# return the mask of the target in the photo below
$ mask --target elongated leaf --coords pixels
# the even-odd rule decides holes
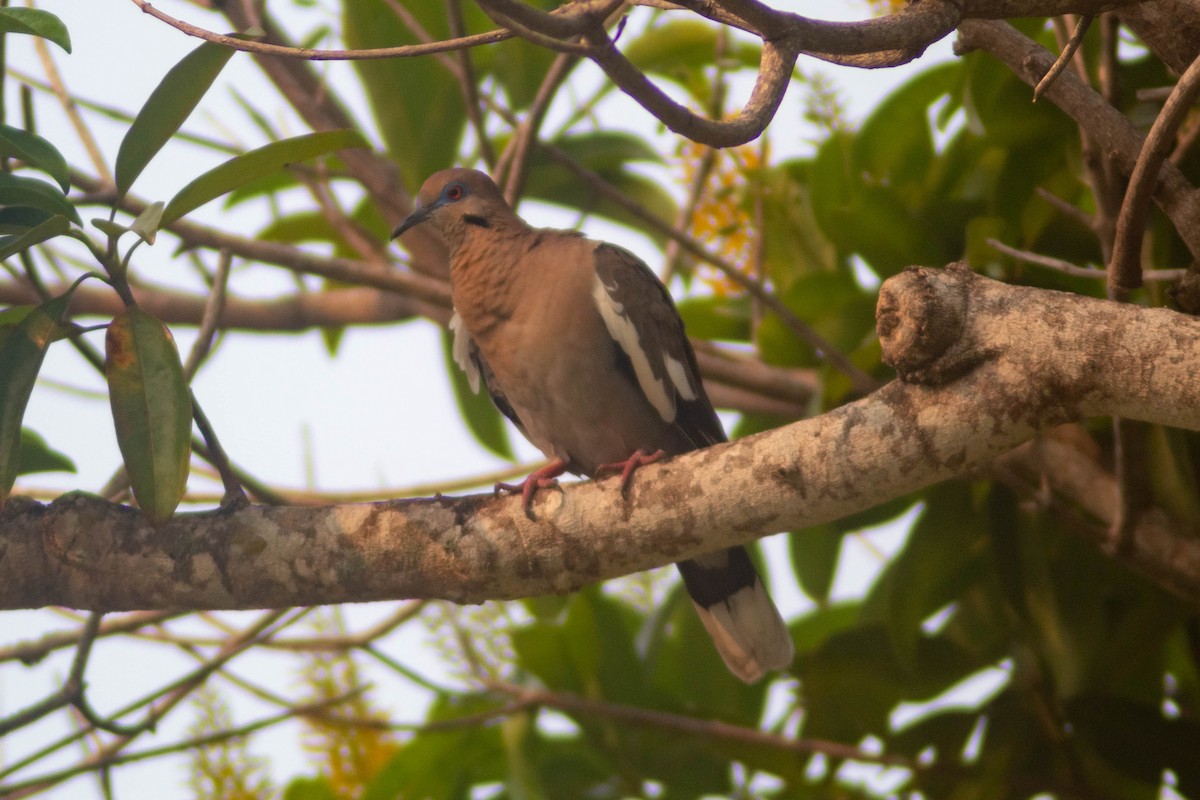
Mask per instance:
[[[0,233],[21,235],[49,220],[54,215],[42,210],[28,207],[16,206],[8,206],[0,208]]]
[[[456,78],[433,58],[402,58],[381,60],[357,60],[352,63],[364,86],[379,130],[409,189],[415,192],[430,173],[453,165],[467,122],[463,93]],[[389,0],[357,0],[341,4],[343,35],[348,46],[356,49],[417,43],[421,40],[395,12]],[[406,3],[407,11],[429,35],[436,39],[445,38],[450,34],[444,5],[436,2]],[[475,4],[464,4],[464,12]]]
[[[270,174],[290,164],[339,150],[366,146],[366,142],[358,132],[351,130],[339,130],[308,134],[272,143],[231,159],[198,177],[186,186],[170,200],[163,212],[161,225],[168,225],[198,207],[239,187]]]
[[[24,427],[21,431],[21,447],[18,474],[25,474],[56,471],[77,472],[74,462],[64,454],[51,448],[41,435]]]
[[[455,362],[452,355],[453,335],[447,331],[443,335],[444,354],[454,393],[460,411],[469,428],[479,442],[487,449],[503,458],[511,460],[513,456],[506,429],[500,414],[490,400],[485,391],[473,392],[466,376]]]
[[[29,314],[35,310],[37,306],[23,305],[21,306],[12,306],[0,311],[0,347],[2,347],[5,340]]]
[[[0,172],[0,206],[22,206],[41,210],[53,214],[60,214],[81,225],[81,220],[74,206],[56,186],[37,179],[19,176]]]
[[[183,495],[189,471],[192,408],[190,394],[176,347],[169,331],[161,321],[137,307],[120,314],[109,326],[106,341],[106,371],[117,438],[135,497],[144,513],[156,523],[170,518]]]
[[[7,498],[19,471],[21,448],[21,422],[47,349],[67,311],[74,288],[28,312],[0,347],[0,507]]]
[[[211,42],[205,42],[186,56],[166,74],[140,111],[122,141],[116,161],[115,172],[118,194],[123,197],[150,161],[180,127],[209,88],[234,51]]]
[[[71,44],[68,30],[58,17],[51,13],[39,9],[19,8],[0,8],[0,33],[18,33],[38,36],[46,39],[58,45],[68,53],[71,53]]]
[[[0,260],[10,257],[46,240],[65,233],[69,230],[70,224],[66,217],[60,215],[56,215],[18,237],[0,248]]]
[[[42,170],[55,179],[64,193],[69,191],[70,186],[68,165],[59,151],[47,140],[33,133],[7,125],[0,125],[0,155],[19,159],[32,167]]]

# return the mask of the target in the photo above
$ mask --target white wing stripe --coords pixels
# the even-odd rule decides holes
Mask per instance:
[[[452,351],[452,356],[454,360],[467,377],[469,385],[473,393],[478,393],[481,379],[479,370],[474,362],[470,357],[470,338],[457,311],[455,309],[449,322],[449,327],[453,334]]]
[[[690,381],[683,363],[670,355],[664,354],[664,362],[668,376],[682,398],[689,401],[697,400],[697,394]]]
[[[640,342],[640,338],[634,325],[624,313],[623,305],[615,299],[597,274],[594,279],[592,296],[609,333],[630,359],[639,385],[648,401],[652,404],[665,422],[671,423],[675,421],[676,411],[673,394],[668,392],[664,380],[655,376],[648,357]]]

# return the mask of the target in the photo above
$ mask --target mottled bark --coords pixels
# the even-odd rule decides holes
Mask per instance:
[[[614,479],[539,493],[534,522],[524,516],[519,498],[443,498],[310,508],[252,507],[241,511],[182,514],[156,529],[132,509],[76,493],[46,505],[14,497],[0,515],[0,609],[60,605],[94,609],[249,608],[419,597],[475,602],[565,591],[774,533],[832,520],[988,464],[995,457],[1049,427],[1087,416],[1111,415],[1200,430],[1200,320],[1164,309],[1151,309],[991,281],[957,265],[945,270],[913,269],[888,281],[881,289],[878,318],[884,355],[902,377],[872,395],[818,417],[639,470],[628,502],[623,500]],[[1156,511],[1135,526],[1131,557],[1138,566],[1180,594],[1200,601],[1200,542],[1182,536]]]

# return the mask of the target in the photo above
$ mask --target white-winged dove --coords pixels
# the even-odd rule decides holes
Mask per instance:
[[[472,169],[448,169],[433,174],[420,189],[418,208],[393,232],[393,237],[428,220],[439,230],[450,250],[455,358],[476,389],[481,377],[497,406],[552,462],[522,484],[527,510],[534,491],[565,471],[588,476],[616,468],[627,482],[634,468],[663,454],[676,455],[727,440],[725,433],[703,389],[693,353],[668,291],[641,260],[619,246],[587,239],[578,232],[533,228],[516,215],[490,177]],[[677,564],[700,617],[729,669],[745,682],[757,681],[766,671],[788,668],[794,655],[790,635],[743,547],[734,547]]]

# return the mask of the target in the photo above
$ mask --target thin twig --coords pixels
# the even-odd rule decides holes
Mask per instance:
[[[1035,187],[1035,193],[1044,200],[1069,218],[1074,220],[1088,229],[1094,229],[1094,220],[1086,212],[1056,195],[1044,187]]]
[[[438,307],[450,308],[448,282],[405,270],[381,271],[362,261],[337,257],[318,256],[292,245],[232,235],[213,228],[181,220],[166,228],[178,237],[189,247],[206,247],[219,250],[226,249],[233,254],[247,259],[285,267],[294,271],[401,293]],[[72,171],[72,182],[88,191],[104,189],[94,177]],[[121,202],[121,208],[134,215],[144,210],[147,202],[127,195]]]
[[[289,610],[279,610],[265,613],[254,624],[232,636],[213,659],[187,675],[117,710],[112,716],[118,718],[159,701],[148,713],[146,722],[136,735],[119,736],[82,762],[60,771],[6,786],[0,786],[0,797],[6,797],[19,790],[36,786],[45,789],[62,781],[112,762],[127,744],[164,717],[211,674],[238,655],[275,632],[271,629]],[[0,768],[0,779],[9,776],[84,738],[95,730],[90,725],[47,745],[12,763]],[[286,627],[292,620],[288,620],[278,628]],[[295,616],[302,615],[306,610],[300,610]]]
[[[577,715],[628,722],[638,725],[713,739],[720,739],[767,747],[788,752],[803,754],[821,753],[834,758],[917,769],[917,764],[900,756],[868,753],[860,748],[838,742],[814,739],[797,739],[716,720],[703,719],[662,711],[595,700],[568,693],[545,690],[535,690],[499,681],[489,681],[487,687],[530,705],[542,706]]]
[[[220,505],[221,510],[234,510],[249,506],[250,502],[247,496],[238,472],[233,466],[227,454],[224,450],[214,429],[198,401],[194,389],[188,388],[192,403],[192,416],[205,445],[204,456],[217,470],[221,478],[224,491]]]
[[[1032,101],[1036,102],[1046,90],[1050,87],[1060,74],[1070,63],[1088,30],[1094,17],[1090,15],[1083,15],[1079,20],[1073,33],[1059,56],[1050,69],[1034,88]]]
[[[1146,137],[1130,178],[1117,221],[1115,240],[1109,267],[1109,292],[1118,296],[1141,285],[1141,246],[1147,217],[1161,167],[1169,154],[1180,126],[1200,95],[1200,57],[1198,57],[1182,75]],[[1200,259],[1200,250],[1193,249],[1192,257]]]
[[[475,133],[481,157],[489,169],[494,169],[496,162],[496,155],[487,132],[480,102],[476,75],[469,50],[464,48],[456,51],[461,77],[458,82],[463,94],[468,120]],[[465,23],[462,11],[461,0],[445,0],[449,30],[452,38],[461,38],[465,36]]]
[[[82,634],[82,629],[49,633],[34,642],[20,642],[0,649],[0,663],[8,661],[19,661],[28,666],[36,664],[51,652],[77,644]],[[117,617],[111,616],[101,624],[98,634],[99,638],[131,632],[146,626],[158,624],[188,612],[174,611],[155,611],[151,612],[132,612]]]
[[[210,353],[215,334],[218,327],[225,304],[226,293],[232,257],[228,250],[220,250],[218,257],[218,266],[213,280],[209,297],[204,309],[195,340],[183,368],[186,381],[190,383],[201,365]]]
[[[135,119],[135,115],[121,108],[83,97],[78,94],[74,94],[69,98],[74,105],[128,126]],[[238,155],[244,152],[245,148],[238,145],[181,129],[177,131],[173,138],[230,155]],[[6,72],[22,84],[44,92],[56,93],[53,84],[41,80],[28,73],[9,67]]]
[[[45,788],[88,771],[128,764],[217,744],[233,739],[244,737],[287,720],[316,713],[346,702],[360,694],[362,690],[356,690],[331,698],[327,698],[297,706],[255,722],[195,737],[171,744],[121,755],[97,753],[80,764],[6,787],[0,786],[0,792],[5,796],[33,787]]]
[[[122,725],[111,719],[105,719],[95,712],[86,698],[84,676],[91,649],[96,639],[104,613],[98,611],[90,613],[80,634],[75,657],[70,672],[62,691],[70,696],[71,703],[85,721],[94,728],[121,736],[131,736],[137,733],[139,729],[137,725]]]
[[[565,53],[560,53],[550,67],[540,85],[533,101],[524,118],[516,130],[498,165],[501,170],[507,167],[507,174],[504,179],[504,195],[510,205],[515,207],[523,192],[530,161],[530,156],[537,144],[538,132],[551,103],[556,96],[559,88],[579,60],[575,56]]]
[[[687,196],[676,218],[675,227],[680,230],[688,230],[704,194],[705,188],[716,162],[718,152],[715,148],[703,147],[703,153],[696,167],[696,172],[688,190]],[[664,249],[664,266],[662,272],[662,281],[668,285],[680,266],[682,250],[680,243],[674,239],[669,239]]]
[[[338,60],[364,60],[414,57],[447,52],[489,44],[513,38],[514,34],[508,31],[498,30],[449,40],[419,44],[357,50],[331,50],[302,48],[279,45],[228,36],[190,24],[164,13],[146,0],[132,0],[142,11],[188,35],[238,50],[264,55],[283,56],[315,61]]]
[[[993,238],[987,238],[986,243],[998,251],[1021,261],[1055,270],[1071,276],[1102,280],[1107,278],[1107,272],[1103,269],[1079,266],[1064,260],[1012,247]],[[1176,281],[1187,271],[1183,269],[1161,269],[1159,270],[1147,270],[1143,276],[1146,281]]]
[[[85,150],[94,168],[106,185],[114,185],[113,177],[95,139],[79,113],[74,101],[63,82],[54,60],[43,37],[33,37],[34,46],[42,65],[47,79]]]
[[[266,649],[300,652],[341,652],[362,648],[415,617],[430,602],[426,600],[412,600],[404,603],[394,613],[372,626],[358,633],[350,634],[305,637],[275,638],[263,642],[260,646]],[[151,641],[189,647],[209,647],[223,644],[226,639],[207,636],[181,635],[170,633],[135,632],[131,637]]]

